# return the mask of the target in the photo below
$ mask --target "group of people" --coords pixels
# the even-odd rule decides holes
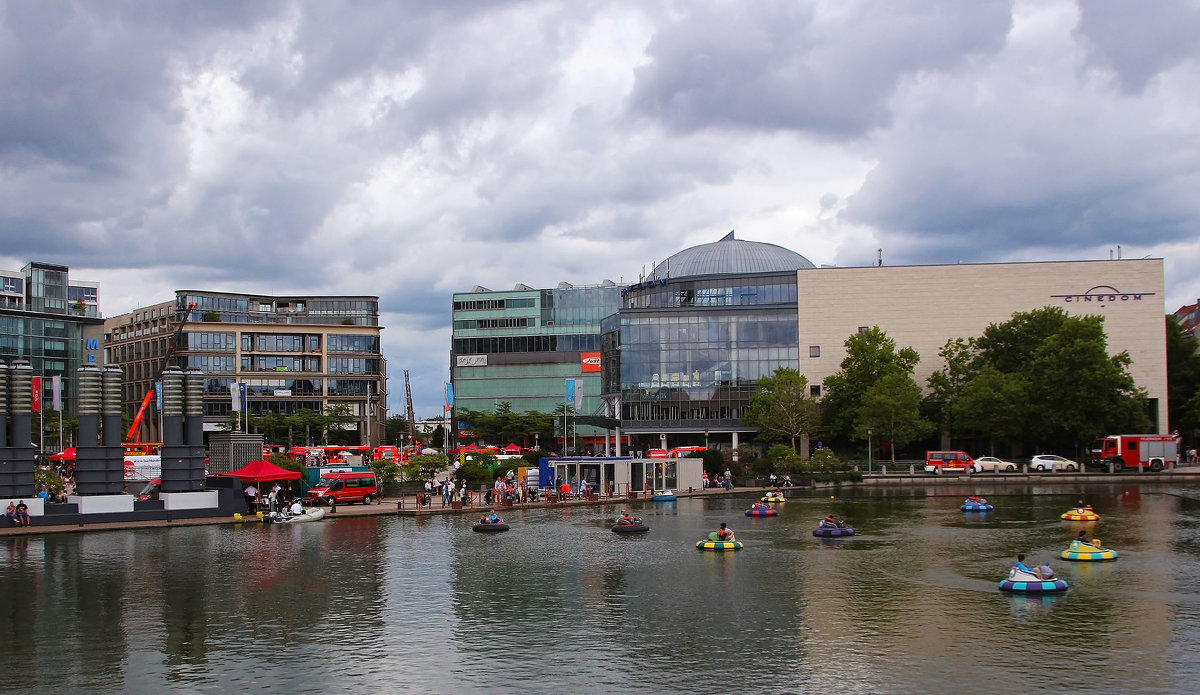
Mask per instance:
[[[489,513],[485,514],[480,517],[480,524],[499,524],[504,522],[493,508]]]
[[[642,523],[641,519],[630,516],[627,510],[623,510],[617,520],[618,525],[628,526],[637,525]]]
[[[842,520],[837,519],[831,515],[826,515],[819,523],[819,528],[846,528],[846,523]]]
[[[30,526],[30,517],[28,511],[28,506],[22,499],[16,503],[10,502],[7,507],[5,516],[10,521],[12,525],[26,527]]]
[[[784,474],[781,478],[776,473],[772,472],[769,477],[769,486],[773,488],[790,487],[794,486],[793,482],[788,474]]]
[[[267,511],[285,514],[289,512],[293,514],[303,514],[303,506],[300,497],[289,498],[288,493],[278,482],[274,482],[271,488],[264,498],[267,504]],[[263,500],[261,491],[251,482],[244,490],[248,512],[253,513],[258,510]]]
[[[1054,573],[1048,562],[1043,563],[1043,564],[1032,569],[1024,564],[1025,554],[1018,554],[1014,567],[1023,572],[1034,575],[1040,580],[1050,580],[1054,578]]]

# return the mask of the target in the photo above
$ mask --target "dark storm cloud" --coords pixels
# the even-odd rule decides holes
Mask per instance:
[[[1086,44],[1093,65],[1112,68],[1120,77],[1122,86],[1128,91],[1140,91],[1158,74],[1180,64],[1200,58],[1200,45],[1196,39],[1200,34],[1200,7],[1192,0],[1160,0],[1148,5],[1117,0],[1087,0],[1079,3],[1080,21],[1075,32]]]
[[[803,130],[841,137],[854,137],[890,122],[888,103],[899,81],[920,72],[953,69],[977,54],[999,50],[1012,20],[1008,1],[974,2],[915,0],[911,2],[840,3],[821,12],[818,5],[789,2],[765,3],[685,3],[675,19],[658,30],[646,51],[651,62],[638,71],[638,82],[631,101],[635,110],[664,122],[672,129],[686,131],[708,128]]]

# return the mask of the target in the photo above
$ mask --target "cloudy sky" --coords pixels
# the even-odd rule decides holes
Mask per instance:
[[[380,295],[395,410],[402,406],[402,369],[411,370],[418,416],[437,414],[447,373],[452,293],[480,285],[494,289],[629,281],[675,252],[736,230],[739,238],[780,244],[824,265],[886,264],[1093,259],[1152,256],[1165,258],[1168,311],[1200,298],[1200,6],[1195,0],[1113,1],[896,0],[604,2],[233,0],[226,2],[0,0],[0,267],[15,270],[32,260],[67,264],[74,279],[100,281],[105,316],[171,298],[173,290]]]

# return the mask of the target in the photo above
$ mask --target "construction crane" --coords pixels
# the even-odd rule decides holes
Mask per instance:
[[[197,302],[188,302],[186,310],[179,313],[178,322],[167,344],[164,357],[150,388],[145,395],[129,429],[125,437],[125,442],[141,442],[141,434],[139,430],[148,406],[155,393],[154,382],[161,380],[162,375],[170,364],[171,358],[178,347],[181,335],[191,312],[197,306]]]
[[[407,410],[406,414],[408,426],[409,436],[408,440],[411,445],[415,438],[415,418],[412,400],[411,388],[409,376],[409,372],[406,368],[404,374],[407,406]]]

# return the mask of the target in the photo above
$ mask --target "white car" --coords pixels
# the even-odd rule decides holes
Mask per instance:
[[[1055,455],[1037,455],[1032,458],[1030,464],[1030,469],[1036,471],[1058,471],[1060,470],[1070,472],[1080,470],[1080,466],[1077,462]]]
[[[985,456],[974,459],[973,472],[978,473],[986,471],[993,472],[1010,471],[1008,472],[1017,471],[1017,464],[1002,460],[998,458],[990,456]]]

